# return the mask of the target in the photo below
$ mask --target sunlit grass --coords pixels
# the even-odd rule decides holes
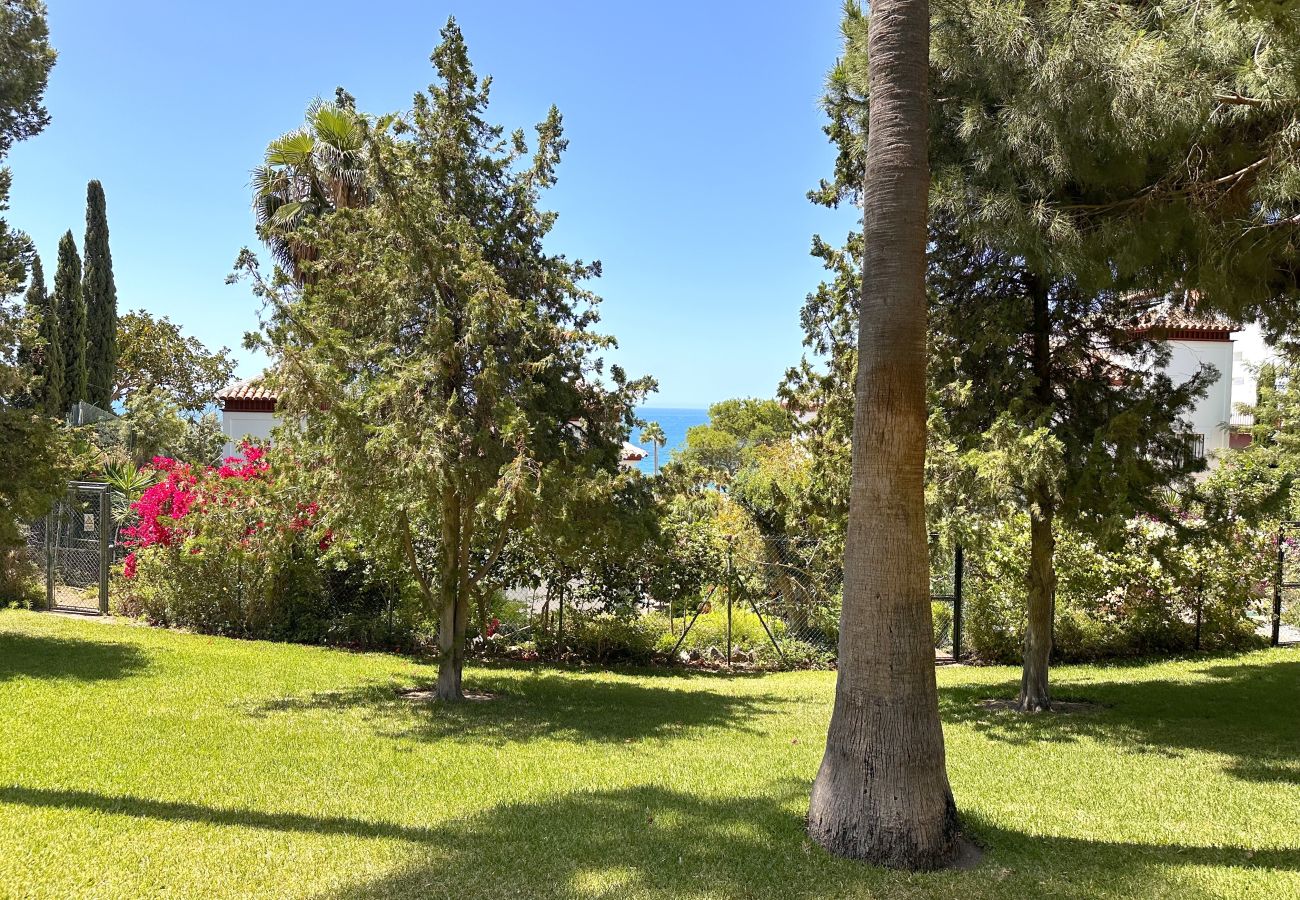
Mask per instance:
[[[834,673],[791,673],[752,677],[479,666],[467,672],[467,683],[494,698],[452,709],[403,698],[400,691],[432,682],[433,667],[398,657],[219,639],[39,614],[0,611],[0,896],[543,897],[1300,897],[1300,652],[1285,650],[1144,665],[1061,669],[1058,694],[1097,705],[1089,712],[1022,718],[978,701],[1010,694],[1017,674],[1008,668],[939,670],[951,779],[968,829],[988,850],[974,872],[906,876],[831,858],[803,838],[802,819],[821,751],[834,685]]]

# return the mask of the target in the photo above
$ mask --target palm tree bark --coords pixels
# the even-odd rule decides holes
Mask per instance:
[[[813,788],[808,823],[809,835],[832,853],[895,868],[932,869],[952,864],[959,850],[956,808],[947,778],[935,680],[923,479],[926,436],[926,298],[924,281],[929,177],[927,157],[929,16],[927,0],[876,0],[872,3],[869,41],[870,123],[866,156],[864,227],[865,250],[853,447],[853,463],[836,695],[824,757]]]

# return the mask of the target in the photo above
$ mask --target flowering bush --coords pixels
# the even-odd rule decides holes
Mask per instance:
[[[322,525],[320,504],[274,465],[267,447],[244,442],[238,454],[213,467],[197,468],[168,458],[156,457],[151,464],[159,477],[132,506],[136,521],[122,530],[125,555],[116,600],[119,611],[160,624],[182,626],[209,633],[313,642],[331,641],[370,642],[380,635],[379,615],[389,600],[374,566],[352,546],[337,546],[332,532]]]

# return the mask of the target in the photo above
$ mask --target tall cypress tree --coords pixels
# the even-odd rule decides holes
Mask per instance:
[[[40,257],[34,254],[25,299],[25,310],[27,317],[38,322],[38,345],[29,352],[23,362],[31,366],[39,379],[34,391],[35,406],[52,415],[62,414],[65,377],[63,349],[57,313],[47,289]]]
[[[82,291],[81,262],[72,233],[68,231],[60,240],[57,267],[54,285],[54,304],[58,321],[64,360],[64,383],[61,398],[60,412],[65,412],[68,406],[86,398],[87,377],[86,362],[86,334],[87,322],[86,307]]]
[[[99,180],[91,180],[87,188],[86,231],[83,247],[84,255],[83,293],[87,316],[86,343],[86,367],[87,375],[86,400],[104,409],[110,407],[117,356],[117,302],[103,188]]]

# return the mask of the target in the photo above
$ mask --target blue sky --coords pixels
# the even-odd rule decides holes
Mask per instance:
[[[564,115],[570,148],[547,204],[560,213],[550,249],[604,262],[602,326],[621,341],[612,358],[634,374],[653,374],[662,388],[650,405],[697,407],[731,396],[771,395],[782,374],[800,356],[799,306],[821,275],[807,248],[813,232],[839,236],[852,224],[850,211],[830,212],[808,204],[804,193],[830,172],[834,154],[821,131],[820,91],[839,48],[840,3],[387,2],[350,3],[244,2],[200,3],[49,0],[51,38],[60,54],[45,99],[53,121],[45,133],[12,149],[14,181],[9,222],[33,235],[51,278],[58,236],[69,227],[82,243],[85,181],[98,177],[105,185],[120,307],[168,315],[206,343],[233,347],[245,376],[263,365],[240,347],[243,332],[255,324],[256,304],[246,287],[223,284],[239,247],[255,244],[247,178],[271,138],[298,125],[308,101],[344,85],[368,113],[409,108],[411,95],[432,80],[428,56],[449,13],[458,17],[478,72],[494,76],[493,117],[509,127],[533,125],[554,102]]]

